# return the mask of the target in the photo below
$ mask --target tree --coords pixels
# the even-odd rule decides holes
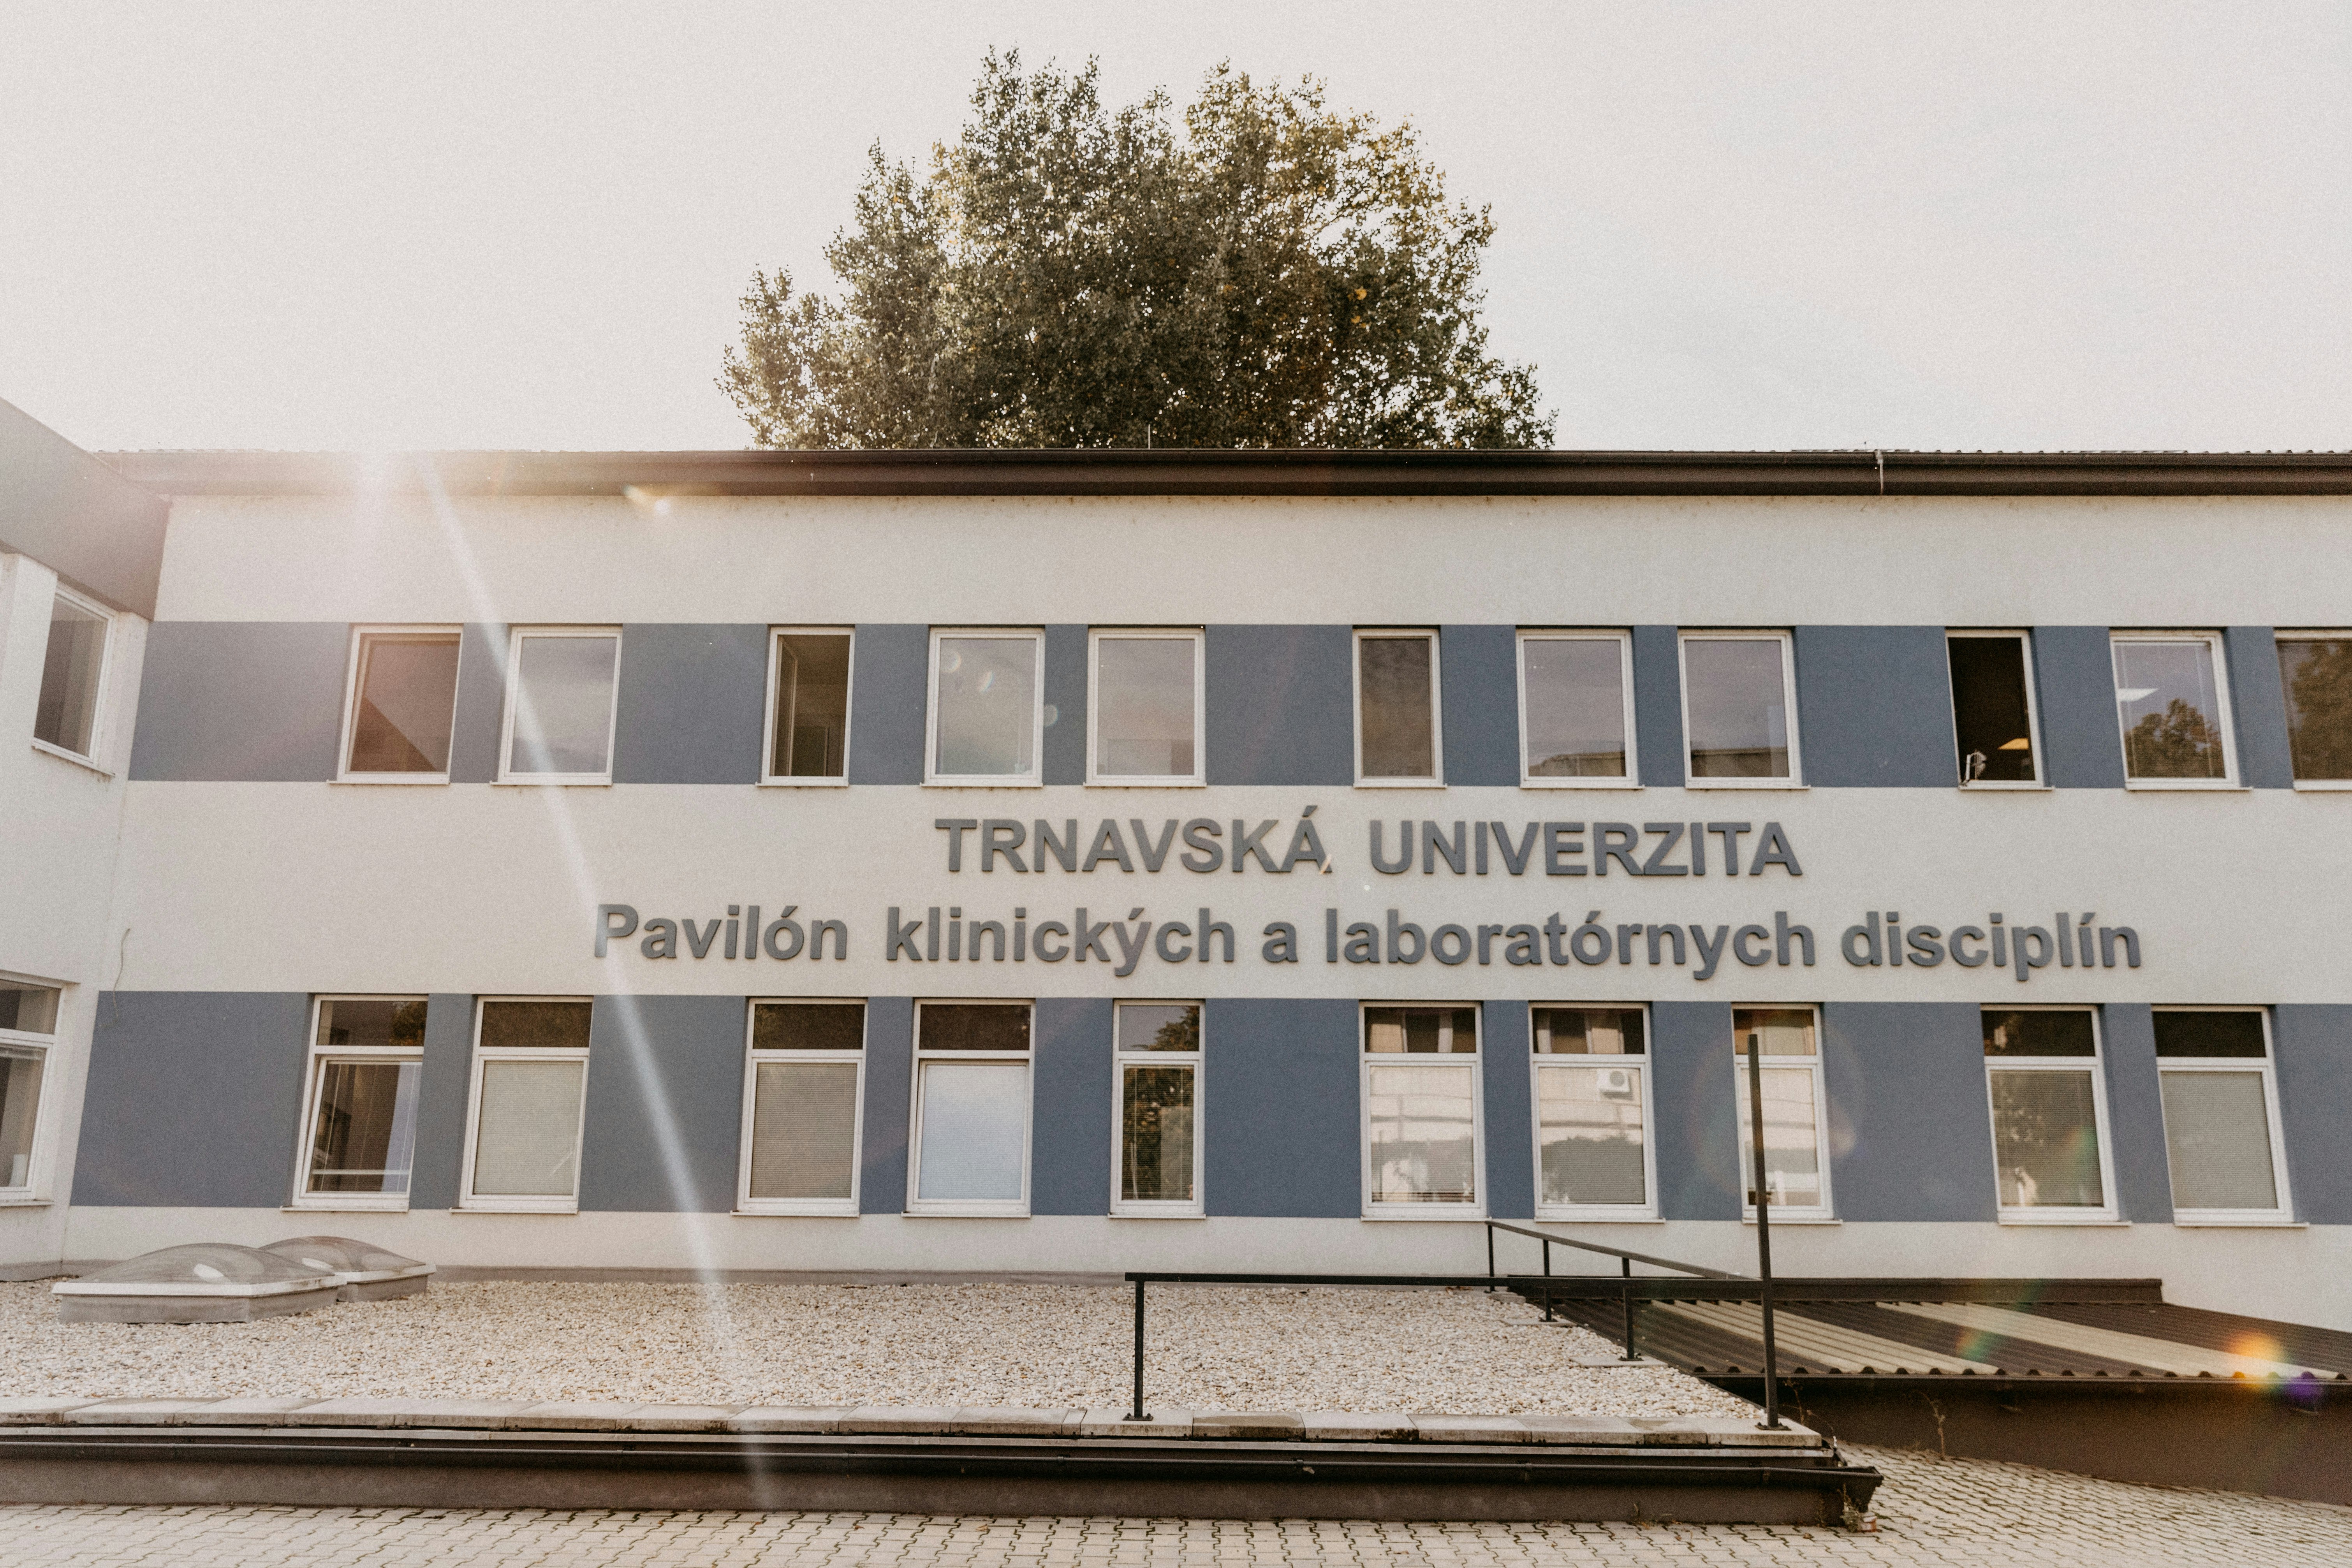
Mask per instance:
[[[1328,110],[1320,82],[1260,88],[1225,65],[1212,70],[1178,126],[1164,89],[1118,110],[1101,102],[1097,70],[1024,72],[1017,51],[990,52],[971,98],[973,113],[953,145],[935,145],[927,176],[872,149],[852,222],[825,249],[839,296],[796,295],[789,272],[755,272],[719,382],[763,446],[793,447],[1531,447],[1549,445],[1553,419],[1538,410],[1532,368],[1489,356],[1477,274],[1495,226],[1486,209],[1450,203],[1412,127]]]

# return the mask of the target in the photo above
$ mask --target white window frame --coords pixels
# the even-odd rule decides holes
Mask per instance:
[[[935,626],[930,629],[927,674],[924,781],[926,787],[1043,788],[1043,753],[1045,696],[1045,637],[1042,626]],[[970,637],[1002,639],[1029,638],[1033,646],[1032,766],[1028,774],[975,775],[945,774],[937,771],[940,710],[940,651],[943,638]]]
[[[1437,627],[1391,626],[1362,626],[1353,630],[1350,662],[1352,743],[1356,787],[1369,789],[1430,789],[1445,787],[1443,711],[1442,639]],[[1363,726],[1361,686],[1361,645],[1368,640],[1393,640],[1417,637],[1426,639],[1430,646],[1432,754],[1433,773],[1428,777],[1366,777],[1362,764]]]
[[[1660,1218],[1656,1160],[1658,1131],[1655,1120],[1654,1040],[1648,1005],[1638,1003],[1540,1001],[1529,1004],[1529,1079],[1531,1146],[1534,1152],[1535,1215],[1538,1221],[1611,1223],[1653,1223]],[[1540,1050],[1535,1014],[1548,1009],[1633,1012],[1642,1017],[1644,1050],[1639,1058],[1619,1058],[1637,1062],[1641,1068],[1645,1201],[1640,1204],[1548,1204],[1543,1199],[1540,1073],[1545,1067],[1606,1066],[1611,1058],[1601,1056],[1544,1053]]]
[[[856,665],[856,638],[854,626],[771,626],[768,636],[768,671],[761,758],[761,786],[814,788],[833,788],[847,786],[854,705]],[[772,771],[782,668],[781,640],[791,636],[842,637],[849,642],[842,742],[843,773],[837,777],[775,774]]]
[[[1520,628],[1515,642],[1515,679],[1517,687],[1520,783],[1522,788],[1557,790],[1622,790],[1643,788],[1640,773],[1633,673],[1633,648],[1629,629],[1582,630],[1579,629]],[[1620,778],[1535,776],[1528,772],[1528,739],[1526,644],[1538,641],[1613,641],[1620,646],[1621,694],[1627,773]]]
[[[502,784],[553,786],[600,786],[611,784],[613,762],[617,749],[617,702],[624,629],[618,626],[533,626],[510,627],[505,679],[504,707],[496,783]],[[614,642],[614,677],[608,707],[606,763],[602,773],[564,774],[517,773],[511,771],[513,732],[517,717],[521,642],[527,637],[608,637]]]
[[[43,624],[43,665],[36,682],[46,674],[47,629],[54,622],[56,600],[61,599],[101,620],[102,631],[88,752],[79,752],[34,736],[29,739],[34,750],[104,773],[109,771],[98,760],[104,752],[111,705],[110,700],[118,628],[116,612],[58,582],[54,584],[48,621]]]
[[[0,1047],[6,1047],[5,1055],[32,1058],[41,1064],[41,1083],[35,1105],[26,1183],[21,1186],[0,1185],[0,1208],[44,1205],[48,1202],[47,1180],[49,1152],[56,1142],[52,1123],[59,1092],[56,1088],[58,1034],[54,1029],[62,1026],[69,987],[58,981],[9,972],[0,972],[0,980],[57,992],[58,1021],[49,1034],[11,1029],[0,1030]]]
[[[1179,1001],[1122,998],[1114,1003],[1112,1031],[1113,1086],[1111,1111],[1113,1163],[1110,1185],[1110,1212],[1115,1217],[1192,1219],[1205,1217],[1204,1126],[1203,1098],[1207,1016],[1204,1003],[1198,998]],[[1125,1130],[1124,1103],[1125,1070],[1130,1067],[1182,1067],[1192,1072],[1192,1151],[1193,1196],[1190,1201],[1131,1200],[1121,1197]],[[1190,1006],[1200,1012],[1201,1047],[1191,1052],[1122,1049],[1118,1042],[1118,1009],[1127,1005]]]
[[[1205,787],[1205,637],[1202,628],[1102,626],[1090,628],[1087,658],[1087,764],[1086,784],[1097,787]],[[1103,640],[1188,640],[1192,647],[1193,769],[1190,773],[1161,775],[1103,774],[1098,768],[1097,749],[1102,740],[1097,710],[1100,692],[1099,649]]]
[[[1801,742],[1801,725],[1793,668],[1793,634],[1790,630],[1769,628],[1717,628],[1709,629],[1677,629],[1678,701],[1683,731],[1684,787],[1698,790],[1804,789],[1805,785]],[[1780,645],[1790,773],[1786,778],[1746,777],[1698,777],[1694,768],[1686,652],[1691,642],[1711,640],[1776,640]]]
[[[2282,1116],[2274,1068],[2275,1047],[2269,1008],[2258,1006],[2179,1006],[2156,1007],[2158,1013],[2247,1012],[2260,1016],[2264,1048],[2262,1058],[2157,1057],[2161,1107],[2161,1079],[2168,1073],[2258,1073],[2263,1089],[2276,1204],[2268,1209],[2175,1208],[2174,1224],[2183,1226],[2276,1226],[2294,1224],[2294,1208],[2285,1155]],[[2168,1124],[2166,1140],[2168,1191],[2171,1156]]]
[[[447,769],[431,773],[353,772],[349,765],[354,742],[362,657],[366,641],[372,637],[443,637],[454,636],[459,638],[460,666],[452,687],[450,752],[454,757],[457,684],[462,678],[462,626],[452,625],[365,625],[353,626],[348,653],[343,720],[339,745],[336,782],[347,784],[446,785],[451,780]]]
[[[1361,1207],[1364,1219],[1413,1222],[1481,1220],[1486,1217],[1490,1199],[1484,1123],[1486,1051],[1483,1006],[1475,1001],[1377,1000],[1359,1002],[1359,1141]],[[1370,1079],[1375,1066],[1465,1066],[1470,1070],[1473,1130],[1472,1169],[1477,1194],[1473,1202],[1380,1203],[1372,1199]],[[1475,1051],[1417,1058],[1409,1055],[1370,1052],[1368,1047],[1369,1012],[1377,1009],[1435,1009],[1470,1012],[1474,1019]]]
[[[913,1057],[906,1213],[911,1216],[949,1217],[1028,1217],[1032,1195],[1035,1117],[1035,1003],[1026,998],[951,997],[921,998],[915,1003]],[[1024,1101],[1022,1194],[1018,1200],[924,1200],[919,1197],[926,1064],[929,1062],[1018,1062],[1023,1066],[1025,1091]],[[923,1049],[920,1015],[925,1005],[992,1005],[1025,1007],[1029,1014],[1028,1049],[1019,1052]]]
[[[1991,628],[1947,628],[1946,637],[1948,654],[1946,688],[1948,694],[1952,685],[1948,652],[1950,642],[1964,639],[2013,639],[2020,644],[2030,741],[2036,777],[2028,781],[2001,780],[1958,781],[1956,787],[1969,793],[2043,791],[2053,788],[2048,777],[2048,762],[2041,731],[2036,671],[2032,636],[2027,630]],[[1959,759],[1957,709],[1954,705],[1953,753],[1957,773]]]
[[[312,1194],[307,1190],[325,1067],[335,1062],[416,1063],[420,1073],[418,1111],[422,1114],[422,1047],[337,1047],[319,1044],[320,1011],[323,1004],[349,1001],[417,1002],[428,999],[415,994],[322,994],[313,996],[310,1011],[302,1118],[298,1131],[293,1190],[288,1207],[299,1210],[367,1212],[407,1212],[415,1182],[413,1153],[409,1192],[399,1194]],[[470,1143],[467,1168],[470,1176]]]
[[[2322,628],[2278,629],[2273,635],[2274,643],[2294,642],[2352,642],[2352,628],[2326,629]],[[2317,793],[2336,793],[2352,791],[2352,779],[2304,780],[2297,778],[2292,780],[2292,788],[2300,791]],[[2294,767],[2290,752],[2290,773]]]
[[[2127,789],[2148,791],[2191,791],[2236,790],[2243,788],[2236,750],[2225,639],[2217,630],[2111,629],[2109,634],[2112,699]],[[2202,643],[2209,648],[2215,685],[2215,722],[2221,736],[2224,765],[2224,776],[2215,779],[2134,778],[2130,775],[2126,728],[2123,720],[2122,682],[2116,662],[2116,645],[2129,643]]]
[[[1739,1048],[1736,1021],[1738,1011],[1805,1011],[1811,1015],[1813,1050],[1809,1059],[1764,1054],[1761,1071],[1797,1070],[1800,1062],[1807,1063],[1812,1077],[1816,1163],[1821,1183],[1822,1201],[1818,1205],[1771,1205],[1772,1223],[1833,1224],[1837,1222],[1830,1144],[1830,1103],[1827,1092],[1825,1047],[1820,1005],[1811,1004],[1754,1001],[1732,1005],[1731,1018],[1734,1024],[1731,1058],[1735,1080],[1733,1101],[1736,1121],[1737,1173],[1743,1222],[1756,1224],[1756,1205],[1747,1200],[1750,1184],[1755,1178],[1752,1115],[1740,1108],[1748,1091],[1748,1058]]]
[[[531,1214],[577,1214],[583,1174],[583,1140],[590,1051],[588,1047],[483,1047],[480,1039],[486,1003],[529,1002],[591,1003],[593,998],[581,995],[488,995],[476,998],[459,1210],[470,1212]],[[474,1191],[484,1067],[489,1061],[578,1062],[582,1068],[573,1152],[574,1190],[569,1196],[477,1195]]]
[[[867,1077],[865,1044],[855,1051],[829,1050],[760,1049],[753,1045],[757,1008],[768,1005],[857,1006],[863,1021],[869,1004],[865,997],[762,997],[748,998],[744,1017],[745,1054],[736,1212],[746,1215],[856,1217],[862,1186],[863,1130]],[[851,1193],[846,1199],[758,1199],[751,1194],[758,1068],[768,1063],[837,1065],[853,1060],[856,1072],[851,1162],[852,1169]]]
[[[2116,1225],[2122,1223],[2114,1165],[2114,1147],[2105,1081],[2103,1010],[2096,1005],[1979,1005],[1979,1018],[1985,1012],[2044,1012],[2087,1013],[2091,1020],[2094,1051],[2091,1057],[2043,1057],[1983,1056],[1990,1151],[1994,1166],[1997,1219],[2001,1225],[2042,1226]],[[2012,1206],[2000,1202],[2000,1137],[1990,1080],[1994,1071],[2088,1071],[2092,1081],[2095,1127],[2099,1142],[2102,1189],[2105,1202],[2100,1208],[2063,1205]],[[1980,1022],[1979,1050],[1982,1052]]]

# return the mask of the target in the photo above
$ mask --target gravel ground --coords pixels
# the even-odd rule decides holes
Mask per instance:
[[[135,1325],[57,1322],[46,1284],[0,1284],[0,1395],[359,1396],[808,1405],[1099,1406],[1125,1404],[1131,1351],[1132,1298],[1125,1289],[1046,1285],[769,1286],[474,1282],[435,1285],[425,1295],[241,1324]],[[1673,1368],[1592,1368],[1576,1363],[1614,1355],[1614,1345],[1580,1327],[1543,1324],[1540,1311],[1507,1293],[1468,1289],[1292,1289],[1165,1287],[1152,1293],[1148,1321],[1148,1388],[1153,1400],[1191,1408],[1649,1415],[1752,1414],[1753,1407]]]

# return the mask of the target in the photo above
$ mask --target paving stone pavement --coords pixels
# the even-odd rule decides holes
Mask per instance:
[[[658,1564],[694,1568],[769,1563],[959,1568],[1157,1568],[1160,1564],[1339,1564],[1379,1568],[1481,1568],[1486,1564],[1937,1564],[1990,1565],[2229,1564],[2235,1568],[2352,1563],[2352,1508],[2213,1491],[2131,1486],[2023,1467],[1852,1447],[1846,1451],[1886,1471],[1874,1535],[1793,1527],[982,1518],[853,1513],[647,1512],[251,1507],[0,1507],[0,1561],[12,1568],[146,1563],[264,1568],[320,1562],[383,1568],[407,1563],[530,1565]]]

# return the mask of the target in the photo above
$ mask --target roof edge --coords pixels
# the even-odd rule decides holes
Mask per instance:
[[[168,495],[324,495],[372,490],[478,496],[1402,496],[2289,495],[2352,494],[2352,453],[1937,452],[1410,451],[1129,449],[923,449],[838,451],[436,452],[378,456],[326,452],[160,451],[99,454],[121,476]]]

